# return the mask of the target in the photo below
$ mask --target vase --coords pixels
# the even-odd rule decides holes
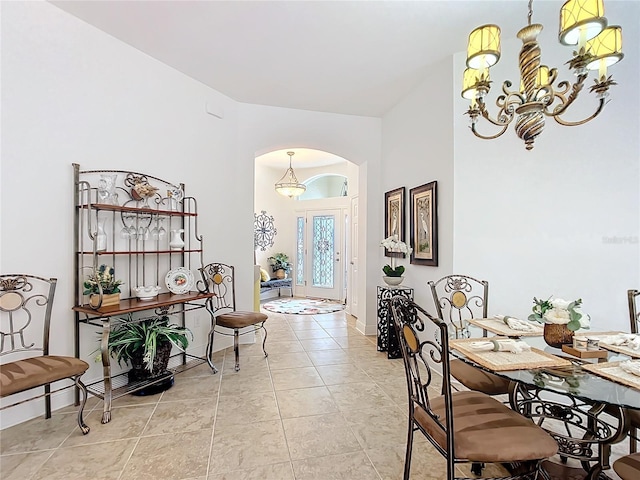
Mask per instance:
[[[117,204],[117,194],[115,193],[117,174],[101,174],[98,184],[98,195],[99,203],[106,204]]]
[[[401,284],[403,280],[404,276],[394,276],[396,277],[390,276],[383,276],[382,278],[387,285],[393,286],[397,286]]]
[[[128,373],[129,382],[144,380],[157,377],[166,374],[172,348],[171,342],[167,341],[159,341],[156,348],[156,354],[153,360],[152,371],[149,371],[146,366],[143,356],[144,351],[141,348],[131,359],[132,368]]]
[[[96,244],[96,252],[102,252],[107,250],[107,237],[105,229],[105,219],[99,219],[97,223]]]
[[[179,250],[185,247],[185,243],[183,239],[181,235],[185,231],[182,229],[170,230],[171,236],[169,245],[172,250]]]
[[[572,344],[573,340],[574,332],[568,329],[567,324],[549,324],[545,323],[544,325],[543,338],[548,345],[555,348],[561,348],[565,344]]]
[[[91,294],[89,298],[89,302],[90,306],[94,308],[99,308],[116,305],[119,305],[120,301],[120,293],[115,293],[111,294],[102,294],[102,302],[99,307],[98,307],[100,300],[100,294]]]
[[[278,269],[277,271],[276,269],[275,275],[277,279],[285,279],[286,277],[286,273],[284,269]]]

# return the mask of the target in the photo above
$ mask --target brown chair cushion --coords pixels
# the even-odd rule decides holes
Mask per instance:
[[[548,458],[557,453],[558,445],[553,438],[529,419],[512,410],[497,400],[480,392],[453,392],[455,458],[488,463],[534,460]],[[446,452],[446,432],[416,403],[415,419]],[[434,398],[431,403],[433,411],[445,424],[444,396]]]
[[[452,376],[469,389],[485,393],[489,395],[499,395],[508,393],[509,389],[509,380],[468,364],[461,360],[457,359],[450,362],[450,372]]]
[[[268,316],[262,313],[254,312],[236,311],[234,312],[226,313],[216,317],[216,323],[221,326],[234,329],[241,328],[263,322],[263,321],[267,320]]]
[[[636,453],[619,458],[615,463],[614,461],[613,467],[616,473],[624,480],[636,480],[640,479],[640,453]]]
[[[16,361],[0,365],[0,397],[4,397],[9,395],[27,390],[63,379],[83,374],[90,366],[84,361],[73,357],[61,356],[41,356]]]

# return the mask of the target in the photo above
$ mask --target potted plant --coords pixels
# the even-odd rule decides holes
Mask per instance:
[[[275,254],[267,259],[268,260],[277,279],[284,279],[291,270],[291,266],[288,255],[280,252]]]
[[[393,235],[383,239],[380,245],[387,249],[391,254],[391,259],[390,264],[384,265],[382,269],[384,274],[383,279],[388,285],[393,286],[399,285],[402,283],[405,267],[401,265],[396,265],[396,255],[399,253],[405,256],[411,253],[412,248],[407,246],[404,242],[399,240],[397,235]]]
[[[91,274],[83,284],[84,289],[83,294],[89,296],[89,304],[94,308],[99,308],[102,306],[117,305],[120,301],[120,287],[124,282],[115,278],[115,272],[114,268],[103,264]]]
[[[110,332],[108,344],[110,356],[117,360],[119,365],[128,364],[132,367],[128,374],[130,382],[156,377],[165,373],[173,344],[184,352],[190,343],[186,335],[193,337],[189,329],[175,324],[169,324],[168,316],[163,316],[137,321],[130,318],[120,323]]]

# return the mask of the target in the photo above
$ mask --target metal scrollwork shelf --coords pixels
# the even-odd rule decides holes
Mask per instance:
[[[102,379],[86,384],[89,392],[104,401],[102,423],[110,422],[112,399],[164,381],[171,376],[207,362],[212,369],[210,338],[206,339],[205,355],[194,355],[190,352],[180,352],[171,356],[167,374],[148,381],[128,382],[126,372],[113,375],[108,349],[109,332],[116,321],[141,321],[152,316],[172,316],[183,328],[189,312],[205,309],[213,323],[213,316],[206,301],[212,294],[196,285],[185,293],[175,294],[169,292],[164,280],[167,273],[180,267],[193,271],[203,266],[203,239],[198,230],[197,199],[184,195],[184,184],[174,184],[153,176],[136,172],[113,170],[81,170],[79,164],[73,164],[75,213],[74,218],[74,241],[75,357],[81,358],[81,325],[91,326],[101,331],[99,348],[103,371]],[[103,292],[87,295],[84,284],[87,276],[98,270],[102,264],[113,268],[115,277],[125,283],[120,286],[122,298],[109,305]],[[151,286],[160,288],[160,294],[144,300],[136,297],[134,288]]]

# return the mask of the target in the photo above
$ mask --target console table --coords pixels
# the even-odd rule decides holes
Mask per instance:
[[[393,320],[387,300],[397,295],[403,296],[410,300],[413,300],[413,288],[398,286],[377,286],[377,315],[378,319],[377,328],[377,351],[388,351],[387,355],[389,359],[401,358],[402,356],[396,332],[393,326]]]

